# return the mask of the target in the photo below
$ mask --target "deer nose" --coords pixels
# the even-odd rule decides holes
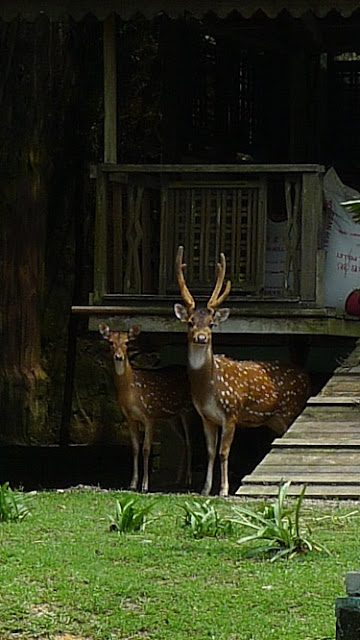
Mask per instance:
[[[116,359],[114,360],[121,361],[123,360],[123,356],[121,354],[117,353],[116,353],[114,357]]]
[[[198,333],[194,338],[194,342],[198,343],[199,344],[203,344],[207,343],[207,337],[205,333]]]

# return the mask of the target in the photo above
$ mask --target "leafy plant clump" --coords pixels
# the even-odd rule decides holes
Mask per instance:
[[[9,481],[0,486],[0,522],[21,521],[28,516],[32,514],[26,505],[27,498],[19,492],[15,492],[9,487]]]
[[[358,199],[353,199],[355,200],[344,201],[346,202],[341,202],[341,204],[345,210],[351,213],[353,218],[356,223],[360,223],[360,200]]]
[[[238,540],[239,545],[255,541],[261,541],[266,542],[255,549],[255,553],[262,553],[271,554],[271,562],[283,557],[291,558],[300,553],[313,550],[329,552],[324,546],[314,541],[308,526],[300,523],[300,513],[305,493],[306,486],[303,487],[294,505],[286,505],[286,499],[291,483],[288,481],[279,485],[277,500],[272,504],[264,506],[262,512],[244,507],[234,507],[235,516],[233,522],[253,530],[252,534],[243,537]]]
[[[187,502],[181,506],[184,512],[182,520],[182,526],[190,531],[194,538],[215,537],[225,536],[232,532],[233,528],[232,522],[228,519],[221,516],[218,512],[214,504],[210,500],[202,501],[195,500],[192,502]]]
[[[123,534],[144,531],[147,525],[156,518],[149,519],[148,516],[154,505],[154,501],[141,505],[138,499],[130,495],[125,495],[116,500],[115,508],[115,516],[109,516],[110,522],[110,530]]]

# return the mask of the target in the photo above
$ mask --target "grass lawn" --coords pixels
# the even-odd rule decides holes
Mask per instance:
[[[359,568],[360,511],[355,503],[303,503],[302,518],[311,523],[313,538],[331,550],[331,557],[323,552],[314,552],[271,563],[267,558],[249,557],[249,547],[237,545],[238,533],[221,539],[208,538],[194,539],[178,522],[183,512],[179,505],[199,497],[170,495],[138,497],[141,502],[155,500],[154,514],[163,516],[150,523],[143,533],[121,534],[109,530],[109,515],[115,514],[115,503],[122,493],[91,490],[75,490],[63,492],[43,492],[32,496],[30,506],[32,515],[21,522],[0,523],[0,640],[46,638],[60,640],[89,639],[124,639],[181,640],[191,638],[201,640],[326,640],[335,638],[335,598],[345,596],[344,581],[346,573]],[[227,515],[235,501],[213,498],[217,508]],[[354,511],[350,518],[340,517]]]

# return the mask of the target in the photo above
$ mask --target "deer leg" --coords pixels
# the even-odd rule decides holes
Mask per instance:
[[[280,415],[275,415],[268,420],[266,424],[269,427],[278,435],[282,436],[287,430],[290,424],[286,424],[282,416]]]
[[[139,476],[139,472],[138,467],[139,459],[140,437],[138,423],[132,420],[128,420],[128,424],[130,437],[132,446],[133,458],[133,468],[132,477],[130,485],[130,490],[136,491],[138,486]]]
[[[223,427],[219,451],[221,472],[220,489],[220,496],[227,497],[229,492],[228,471],[228,461],[231,445],[233,441],[236,425],[235,423],[229,423]]]
[[[153,425],[151,422],[147,422],[144,426],[145,429],[143,447],[143,472],[142,491],[147,493],[149,486],[149,460],[151,451],[153,436]]]
[[[218,426],[214,424],[203,419],[203,425],[207,448],[208,457],[208,461],[206,478],[204,486],[202,491],[202,495],[205,496],[209,495],[212,487],[214,463],[216,454],[217,443],[218,437]]]

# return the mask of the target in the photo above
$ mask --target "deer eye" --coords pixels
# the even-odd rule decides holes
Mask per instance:
[[[114,342],[111,340],[109,340],[109,345],[112,346],[114,345]]]
[[[189,328],[193,328],[194,327],[194,323],[193,320],[189,319],[188,322],[188,326]]]

